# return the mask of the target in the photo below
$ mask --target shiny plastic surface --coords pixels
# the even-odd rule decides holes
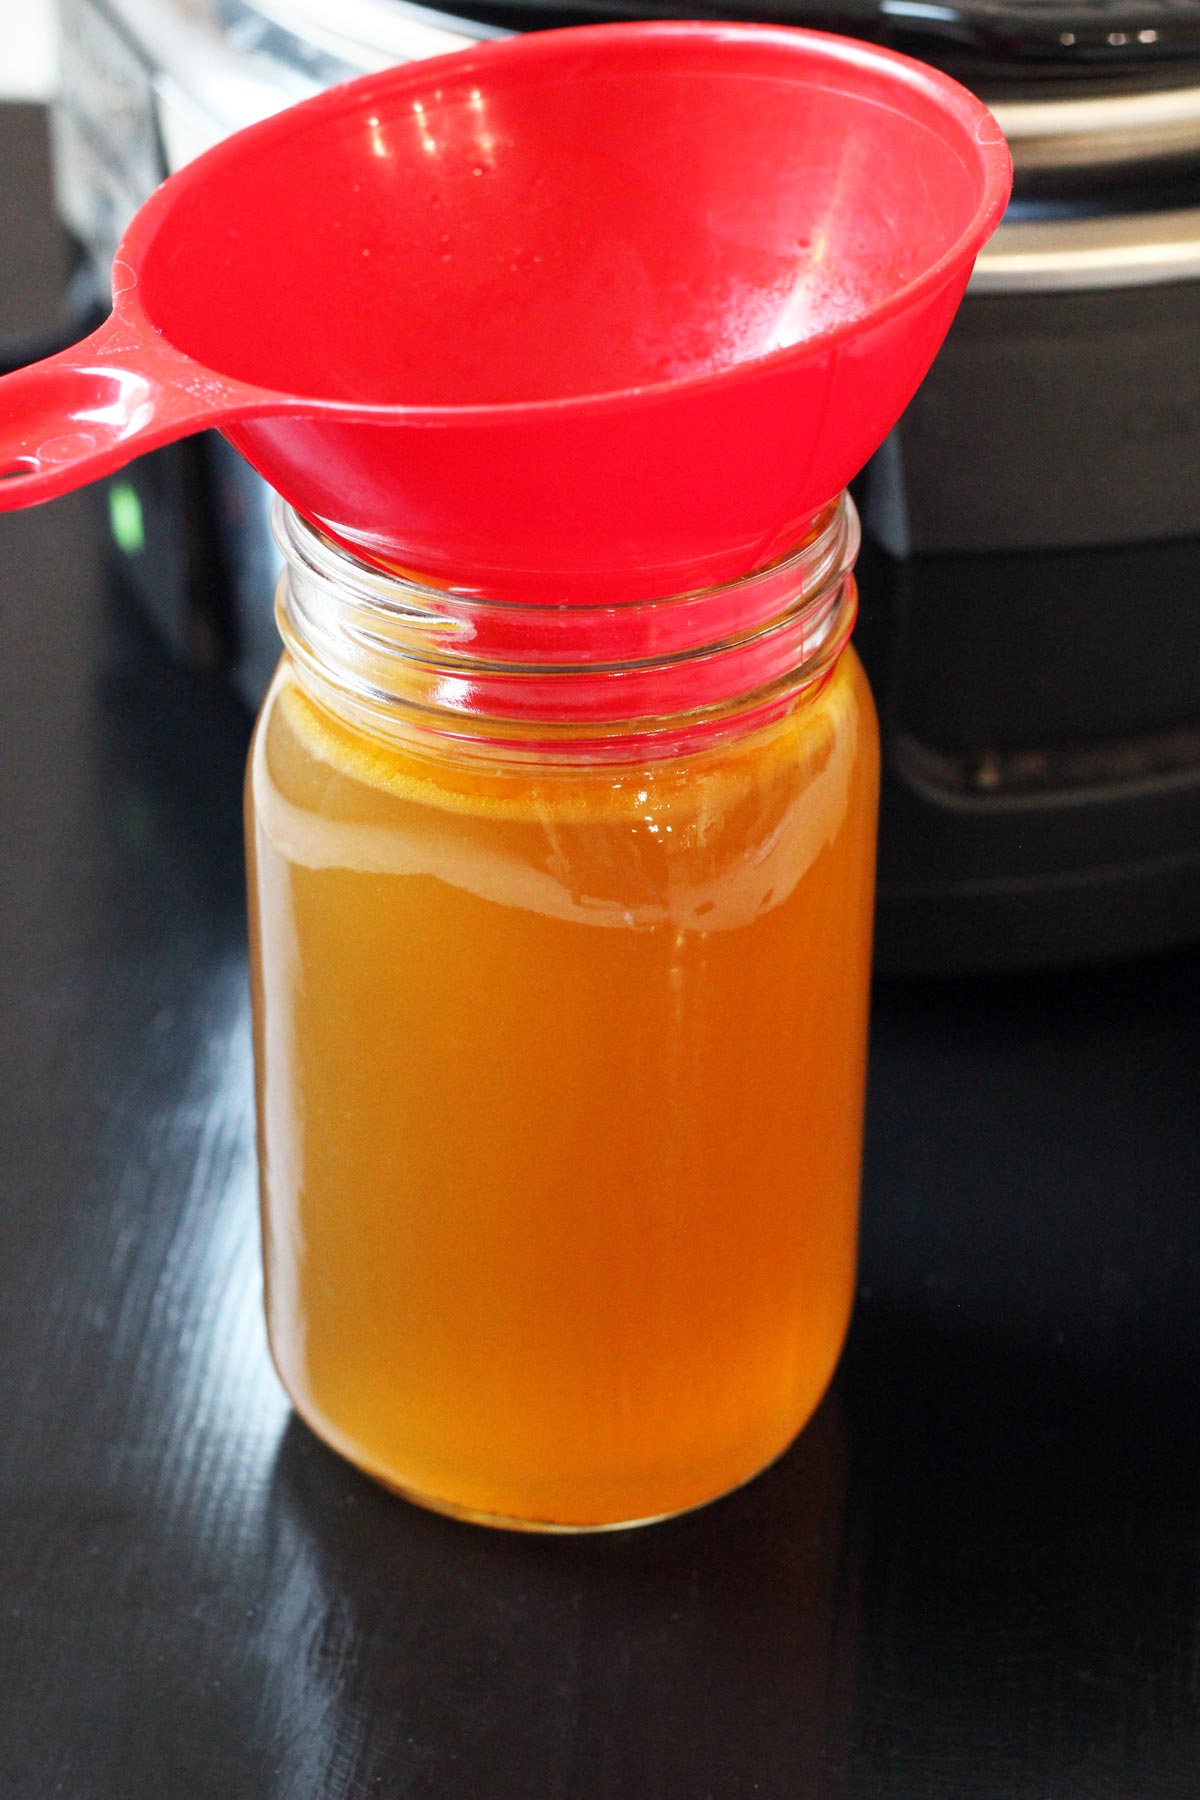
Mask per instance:
[[[982,242],[1000,218],[1009,188],[1008,152],[987,109],[943,75],[885,52],[821,34],[743,25],[646,24],[539,34],[351,82],[234,136],[170,180],[137,215],[114,264],[114,316],[87,343],[0,382],[0,507],[49,499],[174,436],[217,425],[292,504],[365,553],[486,594],[567,600],[648,597],[735,578],[782,549],[864,461],[901,412],[940,344]]]

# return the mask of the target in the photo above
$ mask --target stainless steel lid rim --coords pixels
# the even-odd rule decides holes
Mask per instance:
[[[1123,215],[1006,221],[981,255],[971,284],[973,294],[1148,285],[1200,278],[1200,209],[1183,208]],[[293,82],[312,75],[300,66],[319,42],[323,54],[342,57],[346,75],[396,57],[417,57],[496,34],[495,28],[454,17],[452,0],[444,12],[406,0],[193,0],[193,9],[208,15],[209,27],[264,59],[269,52],[292,66]],[[1101,172],[1122,163],[1189,154],[1200,164],[1200,84],[1160,90],[995,103],[995,110],[1013,148],[1017,173],[1046,169],[1069,170],[1085,164]],[[189,70],[178,65],[163,70],[157,83],[160,107],[180,109],[175,89],[189,84]],[[141,15],[150,0],[106,0],[109,6]],[[167,8],[157,9],[160,34]],[[193,105],[204,103],[202,94],[192,93]],[[169,148],[174,134],[163,131]]]
[[[1164,62],[1157,69],[1126,73],[1124,91],[1111,91],[1006,99],[1002,91],[978,82],[1012,144],[1016,167],[1092,167],[1126,159],[1177,156],[1200,148],[1200,4],[1195,5],[1196,55],[1193,64]],[[281,64],[309,65],[315,49],[342,61],[346,74],[469,44],[506,33],[501,26],[460,16],[451,0],[442,8],[419,4],[414,0],[193,0],[188,13],[208,15],[209,26],[241,52],[272,53]],[[144,14],[154,0],[109,0],[116,10]],[[596,16],[629,16],[629,6],[598,0]],[[830,8],[826,25],[849,30],[864,23],[848,13],[843,20]],[[741,9],[759,15],[791,13],[795,8],[768,4]],[[1161,38],[1166,28],[1161,22],[1124,33],[1135,38],[1147,31]],[[931,16],[956,9],[923,1],[921,11]],[[154,5],[159,31],[172,8]],[[893,0],[892,10],[916,12],[905,0]],[[919,55],[918,44],[897,46]],[[804,22],[819,22],[806,8]]]
[[[1006,220],[978,258],[969,291],[974,294],[1019,293],[1053,289],[1070,290],[1130,288],[1200,279],[1200,208],[1181,208],[1162,211],[1048,220]]]

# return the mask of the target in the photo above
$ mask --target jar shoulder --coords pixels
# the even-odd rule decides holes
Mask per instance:
[[[508,744],[473,743],[466,750],[451,742],[375,737],[336,717],[309,698],[286,654],[281,660],[261,708],[250,756],[251,785],[311,811],[336,816],[341,808],[428,806],[496,821],[549,807],[598,819],[665,806],[710,812],[715,799],[730,801],[770,791],[796,796],[832,761],[870,766],[878,756],[878,726],[869,682],[851,645],[823,687],[768,724],[748,731],[730,730],[727,724],[682,754],[600,762],[562,754],[543,761]]]
[[[530,910],[605,923],[711,930],[747,923],[780,904],[829,853],[845,868],[869,861],[874,838],[878,751],[874,710],[863,670],[846,656],[821,694],[768,727],[692,757],[632,765],[577,767],[437,758],[347,732],[308,700],[285,662],[269,694],[252,744],[248,800],[254,835],[280,865],[374,876],[432,876],[453,888]]]

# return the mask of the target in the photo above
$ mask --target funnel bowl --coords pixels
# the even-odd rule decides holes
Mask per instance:
[[[485,596],[589,602],[649,597],[733,579],[788,548],[891,429],[934,356],[1009,190],[1008,152],[988,111],[953,81],[908,59],[827,35],[765,26],[655,23],[540,33],[352,82],[234,136],[167,182],[136,218],[119,255],[114,320],[87,360],[75,351],[22,439],[0,426],[0,506],[46,497],[184,431],[216,424],[294,507],[363,554]],[[118,433],[95,393],[120,377],[141,409]],[[29,391],[0,386],[0,408],[30,413]]]

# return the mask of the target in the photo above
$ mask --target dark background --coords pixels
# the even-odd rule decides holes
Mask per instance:
[[[860,1305],[835,1388],[796,1448],[768,1476],[704,1513],[642,1533],[580,1540],[507,1537],[420,1513],[369,1485],[290,1418],[267,1361],[260,1319],[240,831],[240,779],[249,721],[220,682],[175,670],[109,582],[96,500],[79,496],[0,520],[0,1790],[10,1800],[436,1800],[1155,1800],[1200,1793],[1200,956],[1025,978],[881,986],[875,1006]],[[41,114],[0,107],[0,335],[51,319],[63,271],[49,214]]]

